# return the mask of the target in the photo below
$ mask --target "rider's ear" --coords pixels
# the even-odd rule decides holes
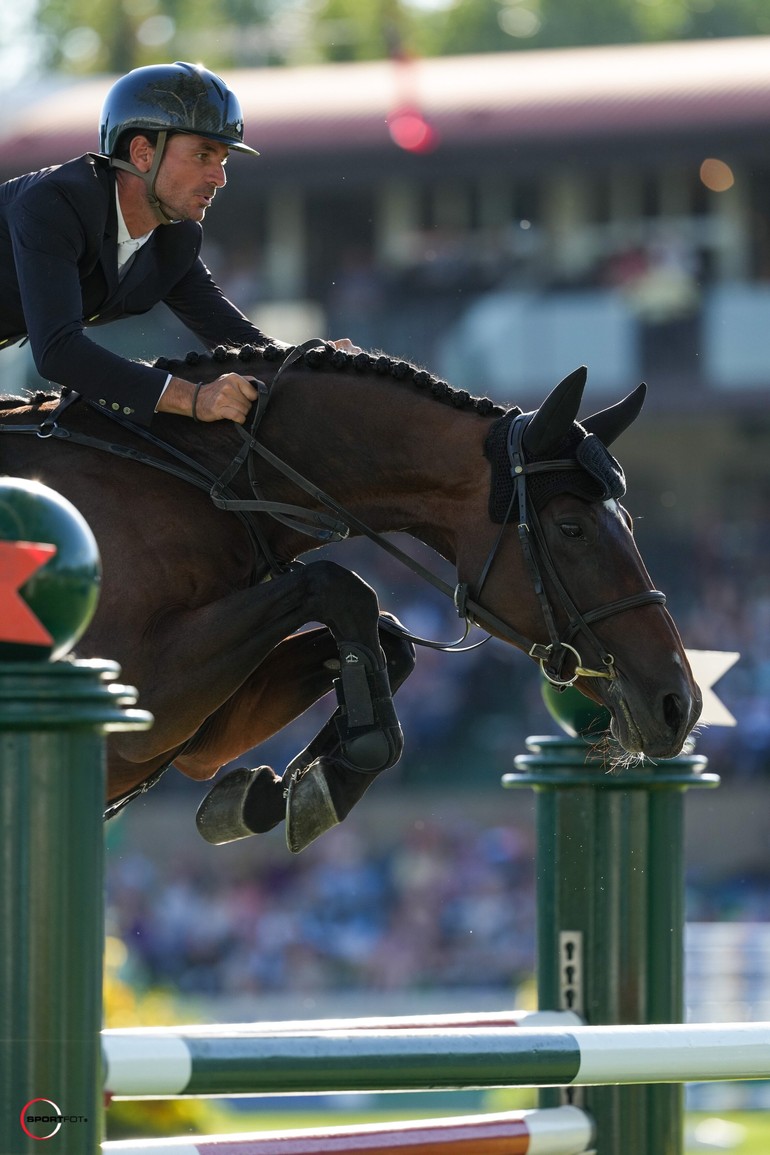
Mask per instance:
[[[581,366],[562,380],[548,396],[533,416],[526,428],[523,438],[523,446],[529,456],[542,457],[557,452],[576,419],[587,377],[587,370],[585,366]]]
[[[641,383],[634,391],[618,403],[587,418],[581,422],[588,432],[595,434],[605,446],[611,445],[637,417],[644,403],[647,387],[645,383]]]
[[[152,164],[154,153],[154,148],[148,138],[140,134],[136,134],[130,142],[129,151],[130,161],[142,172],[149,171]]]

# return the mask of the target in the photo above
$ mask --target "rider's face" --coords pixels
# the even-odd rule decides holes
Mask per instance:
[[[169,137],[166,143],[155,186],[156,194],[166,215],[173,220],[187,220],[202,221],[218,189],[226,184],[225,167],[229,151],[227,145],[204,137],[183,133],[178,133]]]

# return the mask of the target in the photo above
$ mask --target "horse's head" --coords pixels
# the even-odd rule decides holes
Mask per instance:
[[[485,576],[470,579],[477,602],[503,621],[514,622],[534,644],[529,653],[541,663],[545,675],[555,684],[575,684],[588,696],[612,710],[612,732],[626,751],[658,757],[676,756],[700,713],[701,701],[678,632],[648,574],[634,541],[631,518],[619,502],[625,491],[623,471],[607,449],[638,415],[646,393],[643,385],[618,404],[578,423],[576,418],[587,376],[583,368],[562,381],[538,410],[523,415],[514,410],[493,425],[484,448],[493,468],[489,510],[499,545]],[[480,614],[480,622],[504,636]]]

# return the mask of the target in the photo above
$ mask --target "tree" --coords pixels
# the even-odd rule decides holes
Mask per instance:
[[[442,0],[381,0],[363,5],[357,0],[325,0],[316,17],[319,28],[327,21],[345,21],[347,32],[346,44],[329,44],[326,54],[329,59],[365,59],[389,55],[393,28],[397,29],[401,45],[417,55],[445,55],[651,41],[758,35],[770,32],[770,14],[766,0]]]
[[[120,73],[138,65],[176,58],[200,59],[213,68],[316,61],[366,60],[408,54],[430,56],[663,40],[744,36],[770,33],[770,14],[766,0],[364,0],[111,0],[39,0],[35,18],[43,65],[48,69],[84,73],[103,71]]]

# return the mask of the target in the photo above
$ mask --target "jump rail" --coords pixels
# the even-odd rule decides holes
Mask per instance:
[[[175,1139],[107,1142],[102,1145],[103,1155],[261,1155],[394,1155],[480,1155],[581,1155],[588,1151],[594,1139],[590,1118],[578,1107],[566,1106],[545,1110],[493,1113],[480,1115],[280,1132],[266,1132]]]
[[[267,1035],[261,1030],[228,1034],[220,1028],[186,1034],[184,1028],[109,1030],[102,1033],[106,1070],[105,1088],[113,1097],[138,1098],[361,1091],[429,1090],[515,1086],[561,1087],[568,1085],[593,1086],[761,1079],[770,1078],[770,1023],[649,1025],[527,1029],[447,1028],[432,1030],[367,1030]]]

